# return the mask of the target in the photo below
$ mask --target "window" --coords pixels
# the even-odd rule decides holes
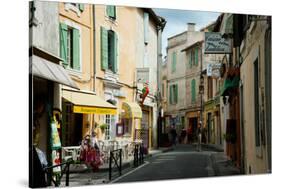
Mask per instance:
[[[117,63],[118,55],[118,40],[117,35],[114,31],[110,30],[106,30],[105,28],[101,27],[101,69],[104,70],[109,70],[113,72],[113,73],[117,73],[117,69],[118,67]]]
[[[176,60],[177,62],[176,52],[173,52],[172,55],[172,73],[176,71]]]
[[[197,66],[198,64],[199,57],[198,54],[198,48],[197,47],[193,49],[192,49],[189,54],[189,63],[191,69],[193,66]]]
[[[144,12],[144,42],[147,46],[149,39],[149,33],[147,32],[149,32],[148,28],[149,30],[149,14],[146,12]]]
[[[196,82],[194,78],[191,82],[191,102],[194,103],[196,99]]]
[[[178,85],[176,84],[172,85],[170,87],[170,104],[177,104],[178,100]]]
[[[113,115],[106,115],[105,120],[106,125],[107,123],[107,127],[105,129],[105,140],[110,140],[112,136],[111,135],[112,131],[111,133],[112,128],[116,127],[115,126],[115,116]]]
[[[78,29],[71,27],[63,23],[61,23],[60,26],[60,55],[63,60],[63,65],[68,68],[78,71],[80,71],[80,33]]]
[[[116,7],[111,5],[107,5],[109,6],[106,6],[106,10],[107,14],[108,17],[114,20],[116,19]]]
[[[260,131],[259,114],[259,87],[258,83],[259,83],[258,63],[258,59],[256,59],[254,63],[254,98],[255,120],[255,139],[256,147],[259,147],[260,145],[260,139],[261,141],[260,135]]]

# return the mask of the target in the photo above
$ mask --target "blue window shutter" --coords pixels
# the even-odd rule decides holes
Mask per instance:
[[[106,29],[102,27],[101,28],[101,67],[103,70],[107,70],[108,68],[108,33]]]
[[[74,28],[73,27],[72,33],[73,31],[73,69],[78,70],[79,72],[80,68],[80,37],[79,30],[78,30]]]
[[[66,24],[62,23],[60,23],[60,57],[61,57],[63,61],[63,65],[67,66],[68,65],[67,58],[67,31],[68,29]]]

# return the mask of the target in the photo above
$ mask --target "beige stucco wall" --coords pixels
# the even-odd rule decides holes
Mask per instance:
[[[265,173],[267,170],[267,152],[266,145],[261,144],[260,153],[258,153],[255,143],[255,115],[254,88],[254,62],[258,57],[259,65],[259,109],[261,109],[263,103],[261,93],[264,93],[264,64],[264,40],[265,36],[266,26],[265,22],[257,22],[252,32],[248,31],[246,41],[244,39],[244,47],[241,45],[242,56],[244,60],[240,70],[241,72],[241,78],[243,86],[244,93],[243,98],[244,96],[244,120],[243,120],[245,131],[245,155],[246,173],[249,173],[249,167],[251,167],[251,173]]]
[[[82,12],[78,9],[76,9],[69,3],[64,3],[60,2],[59,5],[59,22],[69,25],[74,27],[80,31],[80,57],[81,67],[80,71],[75,71],[70,69],[66,69],[71,78],[77,85],[81,90],[93,91],[94,75],[93,68],[93,23],[92,6],[87,4],[84,5],[84,9]],[[82,135],[90,134],[94,122],[93,115],[87,114],[83,114],[83,120]]]
[[[181,50],[185,48],[186,38],[186,32],[180,34],[169,39],[168,38],[167,59],[166,71],[167,77],[167,92],[166,90],[167,98],[167,110],[170,114],[172,112],[176,113],[179,109],[182,109],[186,107],[186,96],[185,77],[186,63],[185,56],[186,56],[185,52],[181,52]],[[178,103],[176,104],[170,104],[170,86],[174,84],[178,84]],[[173,55],[174,51],[176,54],[176,68],[174,72],[172,72],[172,67]]]

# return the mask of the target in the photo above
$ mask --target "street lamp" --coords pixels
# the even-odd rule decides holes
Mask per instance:
[[[198,151],[201,151],[201,144],[202,136],[203,116],[203,102],[204,86],[204,79],[203,74],[201,69],[200,81],[199,90],[199,92],[201,100],[200,114],[200,118],[198,134]]]

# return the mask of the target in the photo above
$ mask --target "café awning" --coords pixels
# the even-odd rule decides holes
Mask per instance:
[[[142,112],[141,108],[138,103],[132,102],[123,102],[122,107],[122,108],[124,111],[122,117],[125,118],[142,118]]]
[[[54,63],[48,60],[35,55],[31,56],[31,73],[34,77],[35,76],[45,79],[74,88],[78,89],[77,85],[72,80],[66,71],[61,65],[57,64]]]
[[[226,79],[224,82],[223,88],[221,92],[221,96],[227,96],[230,94],[228,94],[230,90],[230,89],[237,88],[239,85],[240,77],[238,76],[236,76],[232,79]]]
[[[77,91],[64,89],[63,88],[62,93],[63,98],[70,102],[74,104],[73,109],[73,113],[93,114],[110,114],[112,115],[117,114],[117,108],[96,95],[92,93],[83,91]]]

